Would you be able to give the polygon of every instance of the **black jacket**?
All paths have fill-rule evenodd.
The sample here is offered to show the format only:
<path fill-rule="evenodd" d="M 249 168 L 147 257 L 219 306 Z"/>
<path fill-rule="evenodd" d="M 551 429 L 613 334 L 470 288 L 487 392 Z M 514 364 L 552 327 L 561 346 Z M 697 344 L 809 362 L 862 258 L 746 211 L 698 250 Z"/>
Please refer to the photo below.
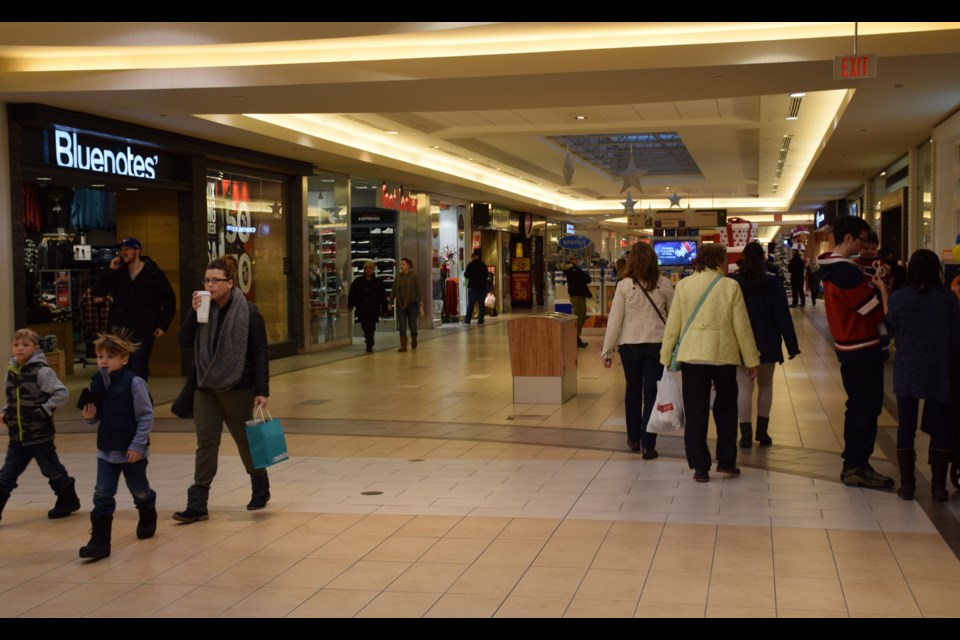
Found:
<path fill-rule="evenodd" d="M 489 271 L 487 265 L 480 259 L 478 258 L 471 261 L 467 266 L 464 272 L 464 276 L 468 281 L 468 288 L 473 289 L 479 289 L 485 292 L 487 291 L 487 279 Z"/>
<path fill-rule="evenodd" d="M 130 279 L 128 270 L 124 265 L 114 271 L 108 267 L 98 276 L 93 286 L 93 294 L 97 296 L 112 295 L 113 299 L 110 315 L 110 325 L 129 328 L 138 336 L 145 336 L 151 334 L 158 328 L 166 332 L 176 312 L 176 296 L 163 271 L 149 257 L 141 256 L 144 266 L 134 280 Z"/>
<path fill-rule="evenodd" d="M 240 379 L 232 389 L 241 389 L 254 388 L 254 395 L 269 397 L 269 361 L 268 346 L 264 318 L 254 303 L 247 301 L 249 308 L 249 319 L 246 358 Z M 178 342 L 181 347 L 193 349 L 194 345 L 194 339 L 198 326 L 196 314 L 196 310 L 191 309 L 181 324 L 178 335 Z M 221 325 L 227 313 L 218 313 L 218 320 Z"/>
<path fill-rule="evenodd" d="M 587 286 L 592 282 L 590 276 L 578 266 L 572 266 L 564 271 L 566 277 L 569 296 L 579 296 L 592 298 L 592 294 Z"/>
<path fill-rule="evenodd" d="M 788 354 L 795 355 L 800 353 L 797 337 L 788 306 L 785 290 L 779 278 L 771 274 L 764 276 L 758 285 L 749 287 L 745 284 L 743 277 L 739 272 L 730 276 L 740 284 L 753 331 L 756 344 L 760 353 L 760 363 L 783 362 L 782 343 L 786 343 Z"/>
<path fill-rule="evenodd" d="M 362 322 L 375 322 L 381 317 L 387 316 L 388 299 L 386 291 L 380 278 L 373 276 L 368 280 L 364 274 L 351 282 L 348 298 L 348 307 L 354 310 L 358 319 Z"/>

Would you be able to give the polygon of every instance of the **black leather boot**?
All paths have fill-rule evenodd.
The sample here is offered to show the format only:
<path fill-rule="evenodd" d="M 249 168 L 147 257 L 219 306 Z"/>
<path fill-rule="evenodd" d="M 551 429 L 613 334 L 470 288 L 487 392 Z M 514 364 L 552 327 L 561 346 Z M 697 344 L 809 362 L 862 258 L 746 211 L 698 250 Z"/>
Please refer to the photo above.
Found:
<path fill-rule="evenodd" d="M 155 507 L 137 507 L 139 512 L 139 519 L 136 531 L 136 535 L 138 539 L 147 539 L 153 537 L 156 531 L 157 525 L 157 512 Z"/>
<path fill-rule="evenodd" d="M 952 451 L 941 449 L 931 449 L 929 455 L 929 459 L 931 467 L 931 480 L 932 496 L 935 501 L 944 502 L 948 500 L 948 493 L 946 487 L 946 479 L 948 467 L 952 457 Z"/>
<path fill-rule="evenodd" d="M 4 490 L 0 490 L 0 518 L 2 518 L 2 512 L 7 502 L 10 497 L 10 492 Z"/>
<path fill-rule="evenodd" d="M 751 448 L 753 436 L 752 423 L 750 422 L 741 422 L 739 425 L 741 436 L 739 443 L 739 448 Z"/>
<path fill-rule="evenodd" d="M 81 504 L 75 490 L 75 479 L 71 477 L 67 485 L 59 490 L 56 490 L 57 500 L 54 507 L 48 511 L 48 518 L 53 519 L 65 518 L 81 508 Z"/>
<path fill-rule="evenodd" d="M 757 416 L 756 439 L 761 446 L 768 446 L 772 445 L 772 440 L 768 434 L 769 417 Z"/>
<path fill-rule="evenodd" d="M 79 550 L 79 557 L 83 558 L 96 559 L 104 558 L 109 556 L 111 551 L 112 515 L 94 514 L 90 516 L 92 525 L 90 542 Z"/>
<path fill-rule="evenodd" d="M 913 500 L 916 488 L 915 465 L 916 453 L 914 449 L 897 449 L 897 457 L 901 480 L 901 485 L 897 492 L 898 496 L 905 500 Z"/>
<path fill-rule="evenodd" d="M 185 523 L 191 523 L 208 519 L 207 504 L 209 493 L 209 487 L 202 487 L 193 484 L 188 490 L 186 510 L 173 513 L 173 519 Z"/>
<path fill-rule="evenodd" d="M 271 496 L 269 489 L 269 478 L 265 471 L 263 475 L 251 475 L 252 496 L 250 501 L 247 506 L 247 510 L 258 510 L 264 508 L 267 504 Z"/>

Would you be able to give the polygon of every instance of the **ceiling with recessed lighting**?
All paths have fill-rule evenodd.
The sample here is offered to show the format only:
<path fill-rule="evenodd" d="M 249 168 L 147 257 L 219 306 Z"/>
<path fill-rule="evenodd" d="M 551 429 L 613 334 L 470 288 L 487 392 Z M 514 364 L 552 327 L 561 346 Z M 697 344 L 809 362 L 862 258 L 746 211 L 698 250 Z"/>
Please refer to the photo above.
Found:
<path fill-rule="evenodd" d="M 858 23 L 858 50 L 879 55 L 877 79 L 833 81 L 833 57 L 853 53 L 854 23 L 728 23 L 271 23 L 267 33 L 256 23 L 4 23 L 0 28 L 0 99 L 11 102 L 40 102 L 315 163 L 319 167 L 366 178 L 383 179 L 454 198 L 484 200 L 523 210 L 599 220 L 623 216 L 625 173 L 632 159 L 640 187 L 630 189 L 638 208 L 667 208 L 672 195 L 683 196 L 683 206 L 727 209 L 740 215 L 810 211 L 828 200 L 842 198 L 928 136 L 932 128 L 960 106 L 960 23 Z M 568 151 L 575 171 L 569 186 L 561 175 Z"/>

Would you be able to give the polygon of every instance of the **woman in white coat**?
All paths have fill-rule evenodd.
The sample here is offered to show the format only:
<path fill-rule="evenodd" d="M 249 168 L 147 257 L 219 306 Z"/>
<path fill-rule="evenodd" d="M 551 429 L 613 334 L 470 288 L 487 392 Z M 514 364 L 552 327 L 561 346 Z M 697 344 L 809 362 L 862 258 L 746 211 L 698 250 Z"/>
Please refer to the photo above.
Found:
<path fill-rule="evenodd" d="M 625 404 L 627 431 L 627 444 L 631 451 L 640 452 L 644 460 L 658 457 L 656 449 L 657 434 L 645 431 L 656 399 L 657 387 L 663 368 L 659 360 L 664 329 L 674 291 L 672 283 L 661 275 L 656 255 L 648 243 L 636 243 L 632 247 L 627 259 L 622 278 L 618 283 L 609 315 L 601 356 L 605 367 L 612 367 L 613 352 L 618 349 L 626 381 Z"/>

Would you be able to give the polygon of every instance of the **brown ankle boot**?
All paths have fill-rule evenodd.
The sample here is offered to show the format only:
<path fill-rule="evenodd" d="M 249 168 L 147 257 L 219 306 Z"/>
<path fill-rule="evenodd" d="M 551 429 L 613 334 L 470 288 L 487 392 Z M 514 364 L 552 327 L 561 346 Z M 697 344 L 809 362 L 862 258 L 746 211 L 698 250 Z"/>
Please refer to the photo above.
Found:
<path fill-rule="evenodd" d="M 412 334 L 410 338 L 410 345 L 411 349 L 415 350 L 416 349 L 418 345 L 417 334 Z"/>
<path fill-rule="evenodd" d="M 407 347 L 408 339 L 406 335 L 400 337 L 400 347 L 397 352 L 405 352 L 407 351 Z"/>
<path fill-rule="evenodd" d="M 929 455 L 929 459 L 931 467 L 931 481 L 932 495 L 934 500 L 940 502 L 944 502 L 948 500 L 948 493 L 946 487 L 946 479 L 948 467 L 952 457 L 952 451 L 941 449 L 931 449 Z"/>
<path fill-rule="evenodd" d="M 913 500 L 916 488 L 915 465 L 916 453 L 914 449 L 897 449 L 897 458 L 901 480 L 901 485 L 897 492 L 898 496 L 905 500 Z"/>

